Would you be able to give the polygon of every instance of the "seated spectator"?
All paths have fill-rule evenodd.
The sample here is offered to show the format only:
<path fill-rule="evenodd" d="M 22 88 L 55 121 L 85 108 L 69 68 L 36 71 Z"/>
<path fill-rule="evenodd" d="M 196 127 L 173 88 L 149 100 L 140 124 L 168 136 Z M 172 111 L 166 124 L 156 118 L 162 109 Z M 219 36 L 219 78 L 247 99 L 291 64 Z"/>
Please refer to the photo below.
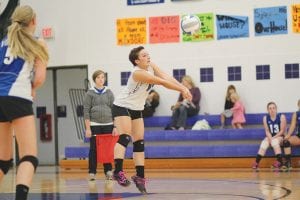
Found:
<path fill-rule="evenodd" d="M 286 161 L 283 167 L 283 169 L 290 169 L 291 167 L 291 146 L 296 146 L 300 145 L 300 98 L 298 101 L 298 111 L 294 112 L 292 116 L 291 123 L 287 134 L 284 138 L 283 144 L 285 156 L 285 159 Z"/>
<path fill-rule="evenodd" d="M 233 114 L 231 115 L 233 116 L 232 121 L 232 126 L 235 130 L 235 128 L 243 129 L 242 124 L 246 122 L 245 115 L 245 109 L 243 104 L 240 100 L 239 95 L 238 97 L 237 93 L 232 93 L 230 96 L 230 98 L 234 105 L 230 110 L 231 110 Z"/>
<path fill-rule="evenodd" d="M 232 93 L 236 93 L 236 89 L 234 85 L 229 85 L 227 88 L 227 90 L 225 100 L 224 110 L 221 114 L 221 125 L 220 129 L 223 129 L 225 126 L 225 119 L 227 118 L 231 118 L 233 113 L 232 112 L 230 109 L 233 107 L 234 103 L 231 101 L 230 96 Z"/>
<path fill-rule="evenodd" d="M 156 108 L 158 107 L 159 103 L 160 96 L 159 95 L 155 90 L 151 90 L 146 100 L 146 102 L 144 106 L 143 115 L 144 118 L 153 116 L 154 113 Z"/>
<path fill-rule="evenodd" d="M 275 153 L 277 160 L 271 167 L 277 169 L 281 168 L 282 164 L 282 156 L 280 144 L 283 140 L 283 136 L 285 132 L 286 128 L 286 118 L 284 114 L 281 114 L 277 113 L 277 107 L 275 103 L 270 101 L 267 105 L 268 114 L 263 117 L 263 123 L 265 131 L 266 136 L 263 141 L 262 141 L 256 157 L 256 159 L 252 167 L 254 169 L 258 169 L 259 163 L 269 147 L 271 145 Z"/>
<path fill-rule="evenodd" d="M 181 83 L 189 89 L 192 95 L 192 100 L 190 101 L 186 99 L 183 99 L 182 95 L 180 93 L 177 103 L 171 107 L 172 113 L 172 120 L 169 129 L 176 130 L 174 129 L 183 130 L 186 128 L 186 122 L 188 117 L 194 116 L 198 114 L 200 110 L 200 101 L 201 97 L 200 88 L 196 87 L 191 77 L 189 76 L 184 76 Z"/>

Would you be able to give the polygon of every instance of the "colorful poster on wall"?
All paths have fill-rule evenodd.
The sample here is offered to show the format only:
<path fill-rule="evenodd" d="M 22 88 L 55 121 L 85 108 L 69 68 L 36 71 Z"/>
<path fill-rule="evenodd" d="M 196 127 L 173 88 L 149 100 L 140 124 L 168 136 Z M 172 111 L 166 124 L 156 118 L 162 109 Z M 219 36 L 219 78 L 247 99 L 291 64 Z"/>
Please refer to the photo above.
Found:
<path fill-rule="evenodd" d="M 149 4 L 165 3 L 164 2 L 164 0 L 127 0 L 127 5 L 131 5 L 129 6 L 134 5 Z"/>
<path fill-rule="evenodd" d="M 159 17 L 150 17 L 149 20 L 149 42 L 152 43 L 166 43 L 179 42 L 180 38 L 179 20 L 179 16 L 163 16 Z"/>
<path fill-rule="evenodd" d="M 117 44 L 120 45 L 143 44 L 145 44 L 147 39 L 146 36 L 146 18 L 127 18 L 125 19 L 117 19 Z"/>
<path fill-rule="evenodd" d="M 182 38 L 183 42 L 191 42 L 206 41 L 213 40 L 214 38 L 214 20 L 213 13 L 206 13 L 204 14 L 184 15 L 182 16 L 180 24 L 182 32 Z"/>
<path fill-rule="evenodd" d="M 258 8 L 254 10 L 254 16 L 255 32 L 255 36 L 271 35 L 280 34 L 287 34 L 287 7 L 285 6 L 281 6 L 279 7 Z"/>
<path fill-rule="evenodd" d="M 292 5 L 292 28 L 294 33 L 300 33 L 300 4 L 294 4 L 296 5 Z"/>
<path fill-rule="evenodd" d="M 217 23 L 216 21 L 217 27 L 217 38 L 218 40 L 227 39 L 240 38 L 245 37 L 249 37 L 249 21 L 247 16 L 236 16 L 220 15 L 216 15 Z"/>

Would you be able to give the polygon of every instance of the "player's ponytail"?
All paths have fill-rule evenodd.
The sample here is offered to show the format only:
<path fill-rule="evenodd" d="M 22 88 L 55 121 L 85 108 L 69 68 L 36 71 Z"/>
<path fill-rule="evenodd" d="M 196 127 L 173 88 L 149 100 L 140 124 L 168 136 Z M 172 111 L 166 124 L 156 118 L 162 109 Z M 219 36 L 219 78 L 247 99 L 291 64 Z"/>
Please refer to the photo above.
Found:
<path fill-rule="evenodd" d="M 10 48 L 10 52 L 13 56 L 17 57 L 17 56 L 22 58 L 31 63 L 35 62 L 35 58 L 39 58 L 43 63 L 47 63 L 49 56 L 47 50 L 28 30 L 28 26 L 30 22 L 34 19 L 35 15 L 33 9 L 29 6 L 21 6 L 16 8 L 11 18 L 12 22 L 8 29 L 8 44 Z"/>

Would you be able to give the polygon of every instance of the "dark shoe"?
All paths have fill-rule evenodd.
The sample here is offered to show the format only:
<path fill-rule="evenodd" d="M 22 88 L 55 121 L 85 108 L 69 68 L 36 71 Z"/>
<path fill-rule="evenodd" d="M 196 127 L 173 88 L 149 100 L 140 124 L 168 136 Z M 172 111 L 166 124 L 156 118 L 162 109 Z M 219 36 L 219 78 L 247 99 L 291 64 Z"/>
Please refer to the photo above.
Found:
<path fill-rule="evenodd" d="M 138 176 L 132 176 L 131 178 L 136 185 L 136 186 L 138 189 L 142 194 L 147 194 L 145 186 L 146 179 L 144 178 L 142 178 Z"/>
<path fill-rule="evenodd" d="M 284 171 L 288 171 L 292 169 L 291 162 L 290 161 L 286 161 L 282 166 L 281 169 Z"/>
<path fill-rule="evenodd" d="M 113 179 L 117 181 L 119 185 L 126 187 L 130 185 L 132 183 L 125 177 L 125 173 L 122 171 L 118 172 L 116 175 L 114 172 L 113 177 Z"/>

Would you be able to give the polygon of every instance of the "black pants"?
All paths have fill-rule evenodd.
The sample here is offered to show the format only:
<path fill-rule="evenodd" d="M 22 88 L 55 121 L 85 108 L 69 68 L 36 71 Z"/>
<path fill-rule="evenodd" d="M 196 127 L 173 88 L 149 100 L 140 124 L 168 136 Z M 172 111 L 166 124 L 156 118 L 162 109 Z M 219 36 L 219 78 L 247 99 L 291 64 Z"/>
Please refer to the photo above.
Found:
<path fill-rule="evenodd" d="M 90 139 L 90 143 L 89 158 L 89 173 L 97 174 L 97 151 L 96 136 L 92 136 Z M 107 134 L 111 134 L 113 130 L 113 125 L 106 125 L 104 126 L 91 126 L 91 129 L 92 135 L 98 135 Z M 104 163 L 103 165 L 104 169 L 104 173 L 105 173 L 112 170 L 112 164 L 110 163 Z"/>

